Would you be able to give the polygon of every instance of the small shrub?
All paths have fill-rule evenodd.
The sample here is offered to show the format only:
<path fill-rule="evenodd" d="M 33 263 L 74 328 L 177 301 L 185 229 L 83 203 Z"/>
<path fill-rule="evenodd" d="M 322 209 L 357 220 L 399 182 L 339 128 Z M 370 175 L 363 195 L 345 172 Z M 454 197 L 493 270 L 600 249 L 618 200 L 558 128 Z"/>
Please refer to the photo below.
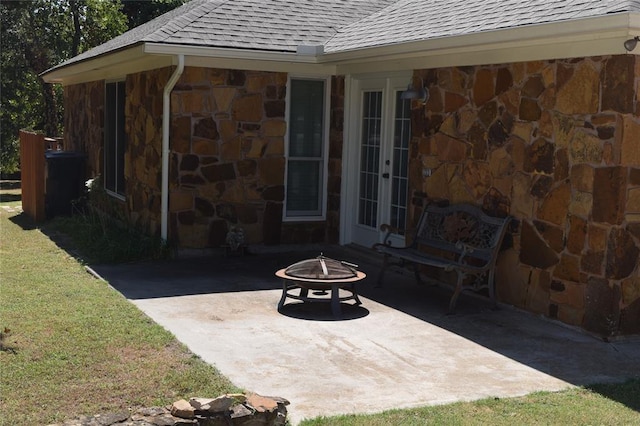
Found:
<path fill-rule="evenodd" d="M 52 228 L 69 236 L 87 261 L 94 263 L 120 263 L 133 261 L 157 259 L 165 259 L 171 256 L 172 250 L 160 237 L 147 235 L 139 229 L 128 224 L 124 215 L 119 206 L 115 205 L 113 199 L 104 191 L 100 177 L 87 181 L 87 192 L 83 197 L 73 202 L 73 208 L 74 214 L 70 217 L 55 217 L 50 224 Z"/>
<path fill-rule="evenodd" d="M 49 226 L 56 230 L 65 234 L 71 238 L 86 261 L 94 263 L 121 263 L 133 261 L 170 258 L 172 252 L 171 248 L 158 237 L 146 235 L 136 229 L 122 227 L 100 215 L 92 213 L 79 214 L 69 217 L 57 217 L 52 220 Z"/>

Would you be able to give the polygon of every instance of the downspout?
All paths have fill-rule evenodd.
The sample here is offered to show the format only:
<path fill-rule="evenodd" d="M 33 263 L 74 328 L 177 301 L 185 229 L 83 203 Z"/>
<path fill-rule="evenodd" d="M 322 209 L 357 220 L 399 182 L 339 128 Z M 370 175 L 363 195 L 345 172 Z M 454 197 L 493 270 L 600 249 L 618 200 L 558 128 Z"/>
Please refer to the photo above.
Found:
<path fill-rule="evenodd" d="M 163 109 L 162 132 L 162 167 L 161 171 L 162 175 L 161 184 L 161 238 L 165 243 L 168 237 L 169 183 L 169 166 L 170 148 L 169 144 L 170 134 L 171 106 L 170 96 L 175 85 L 182 74 L 184 69 L 184 55 L 181 54 L 177 56 L 178 62 L 177 67 L 165 86 L 163 94 Z"/>

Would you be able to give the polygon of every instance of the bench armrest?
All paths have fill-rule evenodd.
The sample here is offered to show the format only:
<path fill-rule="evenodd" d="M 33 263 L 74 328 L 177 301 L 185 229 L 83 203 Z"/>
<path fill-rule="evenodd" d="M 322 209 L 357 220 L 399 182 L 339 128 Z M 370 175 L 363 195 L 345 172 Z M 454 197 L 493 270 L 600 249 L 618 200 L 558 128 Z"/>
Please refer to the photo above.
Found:
<path fill-rule="evenodd" d="M 392 226 L 388 224 L 382 224 L 380 228 L 380 229 L 382 232 L 386 232 L 387 234 L 388 235 L 392 233 L 396 233 L 400 232 L 400 229 L 396 227 Z"/>
<path fill-rule="evenodd" d="M 371 247 L 375 250 L 377 250 L 377 247 L 382 246 L 390 246 L 391 242 L 389 241 L 389 237 L 390 237 L 392 233 L 398 233 L 399 231 L 397 228 L 392 226 L 388 224 L 382 224 L 380 228 L 381 232 L 385 232 L 385 235 L 382 243 L 376 243 Z"/>
<path fill-rule="evenodd" d="M 464 243 L 460 241 L 459 241 L 455 243 L 455 247 L 459 250 L 461 250 L 461 253 L 459 259 L 458 257 L 458 261 L 461 265 L 464 261 L 464 258 L 469 254 L 473 253 L 475 249 L 474 247 Z"/>
<path fill-rule="evenodd" d="M 382 243 L 374 244 L 373 248 L 379 245 L 385 245 L 389 246 L 392 244 L 389 240 L 391 234 L 399 234 L 404 231 L 405 236 L 415 231 L 415 229 L 401 229 L 388 224 L 382 224 L 379 229 L 386 234 L 385 235 Z"/>

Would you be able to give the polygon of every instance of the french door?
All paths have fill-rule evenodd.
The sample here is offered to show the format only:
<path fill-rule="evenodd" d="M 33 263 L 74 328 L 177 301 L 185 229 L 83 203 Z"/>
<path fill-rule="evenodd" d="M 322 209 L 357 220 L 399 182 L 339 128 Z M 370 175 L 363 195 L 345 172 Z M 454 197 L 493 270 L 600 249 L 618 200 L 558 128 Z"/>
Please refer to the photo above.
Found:
<path fill-rule="evenodd" d="M 357 79 L 352 95 L 358 98 L 351 101 L 356 110 L 351 117 L 358 120 L 350 140 L 354 148 L 352 158 L 354 165 L 350 179 L 353 183 L 350 196 L 355 196 L 351 203 L 351 232 L 352 242 L 367 247 L 381 241 L 384 236 L 379 227 L 385 223 L 401 229 L 406 227 L 408 196 L 408 166 L 410 133 L 410 101 L 401 99 L 401 94 L 405 90 L 408 79 L 404 78 Z M 400 233 L 392 236 L 394 245 L 404 245 L 404 235 Z"/>

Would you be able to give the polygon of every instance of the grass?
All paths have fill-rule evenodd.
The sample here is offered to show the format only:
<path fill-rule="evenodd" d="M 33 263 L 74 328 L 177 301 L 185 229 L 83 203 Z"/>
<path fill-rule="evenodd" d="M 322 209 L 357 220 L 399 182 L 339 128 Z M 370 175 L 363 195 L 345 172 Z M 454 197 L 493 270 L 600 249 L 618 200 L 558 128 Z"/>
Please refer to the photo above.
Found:
<path fill-rule="evenodd" d="M 25 425 L 48 424 L 79 416 L 146 406 L 165 405 L 179 399 L 194 396 L 213 396 L 239 390 L 212 367 L 193 355 L 168 332 L 153 322 L 112 288 L 88 274 L 80 263 L 59 247 L 23 215 L 17 215 L 0 210 L 0 327 L 5 335 L 0 352 L 0 425 Z"/>
<path fill-rule="evenodd" d="M 21 205 L 21 181 L 8 181 L 0 180 L 0 205 L 9 207 L 13 207 Z"/>
<path fill-rule="evenodd" d="M 0 354 L 0 425 L 27 425 L 46 424 L 80 416 L 146 406 L 163 405 L 192 396 L 216 396 L 222 393 L 239 391 L 236 387 L 214 369 L 192 354 L 169 333 L 153 322 L 109 286 L 86 273 L 81 263 L 60 247 L 23 215 L 7 212 L 0 208 L 0 331 L 4 334 Z M 370 415 L 354 415 L 306 420 L 303 425 L 369 426 L 384 425 L 562 425 L 569 424 L 592 425 L 640 425 L 640 379 L 621 384 L 597 385 L 555 393 L 541 392 L 517 398 L 492 399 L 413 409 L 396 410 Z M 0 184 L 0 207 L 20 205 L 19 185 Z M 375 391 L 393 392 L 393 388 Z"/>
<path fill-rule="evenodd" d="M 423 407 L 414 409 L 394 410 L 372 415 L 352 415 L 327 418 L 319 418 L 303 421 L 300 426 L 376 426 L 399 425 L 408 426 L 439 425 L 507 425 L 640 425 L 640 380 L 631 380 L 622 384 L 597 385 L 586 388 L 577 388 L 561 392 L 538 392 L 522 397 L 501 399 L 493 398 L 470 402 L 463 402 L 439 406 Z"/>

